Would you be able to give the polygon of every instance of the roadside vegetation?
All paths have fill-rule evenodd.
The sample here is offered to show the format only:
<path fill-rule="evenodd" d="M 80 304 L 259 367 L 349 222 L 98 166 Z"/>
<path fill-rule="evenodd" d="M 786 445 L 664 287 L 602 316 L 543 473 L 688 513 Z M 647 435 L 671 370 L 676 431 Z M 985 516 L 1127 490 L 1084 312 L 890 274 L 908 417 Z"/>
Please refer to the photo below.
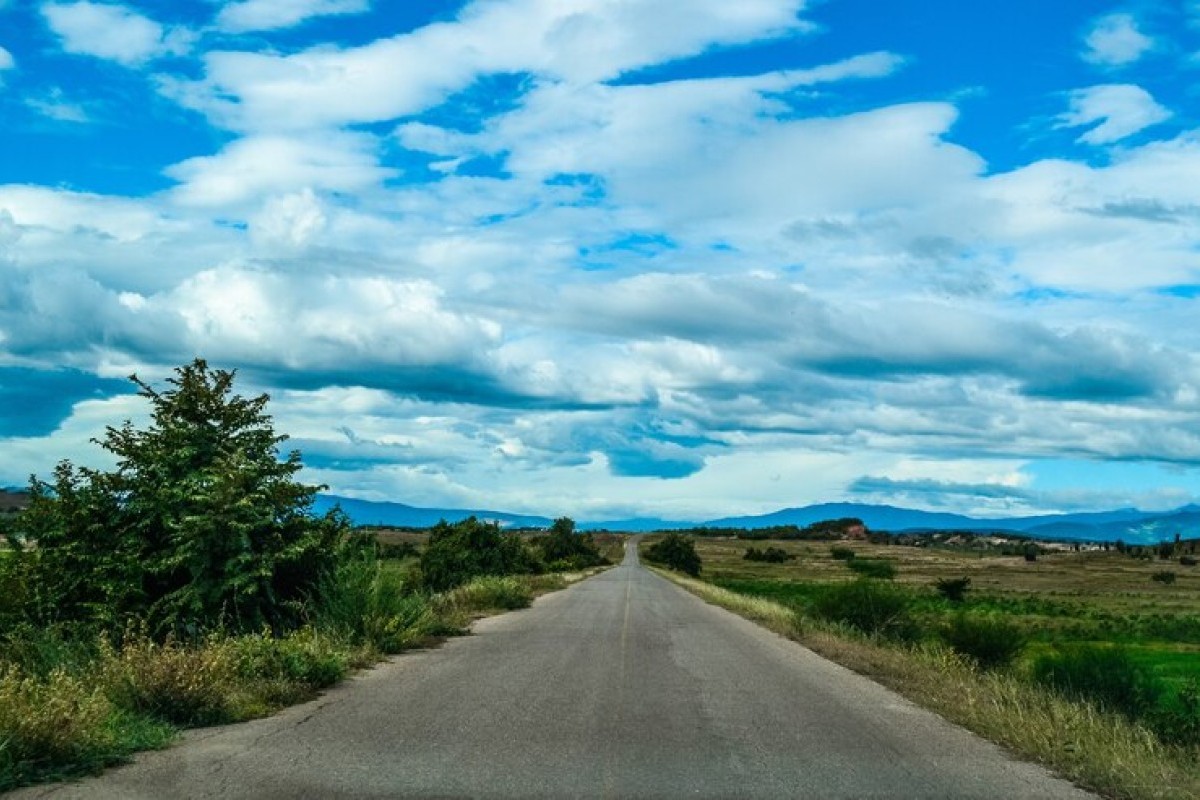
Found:
<path fill-rule="evenodd" d="M 953 720 L 1106 796 L 1135 798 L 1200 797 L 1200 576 L 1186 561 L 1195 542 L 1180 541 L 1151 560 L 1114 548 L 1035 547 L 1032 561 L 1023 548 L 977 548 L 971 540 L 906 547 L 862 540 L 830 542 L 823 536 L 781 537 L 771 547 L 787 554 L 766 559 L 743 539 L 710 535 L 693 539 L 696 555 L 703 561 L 705 582 L 671 576 L 691 591 L 756 621 L 886 685 Z M 654 535 L 645 540 L 644 551 L 656 545 Z M 1153 577 L 1170 571 L 1170 582 Z"/>
<path fill-rule="evenodd" d="M 570 519 L 559 519 L 547 535 L 516 535 L 474 518 L 415 535 L 355 530 L 338 510 L 318 517 L 310 511 L 318 487 L 298 483 L 300 453 L 279 454 L 285 436 L 276 434 L 265 410 L 267 396 L 246 398 L 233 393 L 234 373 L 211 369 L 201 359 L 178 369 L 162 392 L 133 378 L 152 410 L 150 426 L 109 428 L 99 442 L 117 466 L 108 472 L 60 463 L 50 481 L 32 479 L 25 509 L 0 517 L 5 546 L 0 551 L 0 789 L 95 771 L 142 749 L 166 746 L 181 728 L 246 720 L 312 697 L 350 672 L 394 653 L 466 632 L 471 620 L 488 613 L 528 606 L 536 595 L 562 586 L 607 561 L 604 554 L 620 544 L 577 534 Z"/>

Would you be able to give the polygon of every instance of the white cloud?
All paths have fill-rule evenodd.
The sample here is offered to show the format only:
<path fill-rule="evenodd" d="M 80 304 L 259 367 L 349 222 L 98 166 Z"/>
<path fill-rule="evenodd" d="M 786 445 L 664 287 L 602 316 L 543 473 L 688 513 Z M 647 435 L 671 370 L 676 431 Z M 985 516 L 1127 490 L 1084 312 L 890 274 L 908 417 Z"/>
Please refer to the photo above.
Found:
<path fill-rule="evenodd" d="M 52 30 L 59 36 L 66 51 L 115 61 L 127 66 L 137 66 L 154 58 L 185 53 L 190 47 L 195 35 L 182 28 L 168 28 L 121 5 L 83 1 L 72 3 L 46 3 L 40 10 Z"/>
<path fill-rule="evenodd" d="M 92 121 L 91 117 L 82 105 L 65 100 L 61 89 L 55 87 L 47 95 L 28 97 L 24 100 L 26 106 L 46 118 L 61 122 L 80 124 L 86 124 Z"/>
<path fill-rule="evenodd" d="M 0 72 L 10 70 L 15 67 L 15 61 L 10 51 L 1 46 L 0 47 Z"/>
<path fill-rule="evenodd" d="M 1058 127 L 1079 127 L 1092 126 L 1078 138 L 1078 142 L 1095 145 L 1112 144 L 1168 119 L 1172 116 L 1170 111 L 1157 103 L 1149 93 L 1140 87 L 1128 84 L 1111 84 L 1095 86 L 1070 92 L 1070 110 L 1059 117 Z"/>
<path fill-rule="evenodd" d="M 166 174 L 181 182 L 171 195 L 182 205 L 214 207 L 236 205 L 264 196 L 300 191 L 306 188 L 345 192 L 367 189 L 393 174 L 393 171 L 378 166 L 372 137 L 351 133 L 331 133 L 298 137 L 266 136 L 237 139 L 216 155 L 192 158 L 168 168 Z"/>
<path fill-rule="evenodd" d="M 803 4 L 800 0 L 694 0 L 683 14 L 676 7 L 653 0 L 637 0 L 616 4 L 600 0 L 582 0 L 569 4 L 540 0 L 470 3 L 453 22 L 432 24 L 412 32 L 351 49 L 318 48 L 287 56 L 216 51 L 205 56 L 207 77 L 199 82 L 166 82 L 163 91 L 226 126 L 241 130 L 279 130 L 389 120 L 430 108 L 453 92 L 467 88 L 481 74 L 526 72 L 577 83 L 600 81 L 640 67 L 699 52 L 709 47 L 752 41 L 796 32 L 805 26 L 795 18 Z"/>
<path fill-rule="evenodd" d="M 1137 22 L 1133 15 L 1125 13 L 1115 13 L 1099 18 L 1094 22 L 1085 39 L 1086 47 L 1082 57 L 1089 62 L 1105 66 L 1121 67 L 1135 62 L 1156 46 L 1154 40 L 1137 29 Z"/>
<path fill-rule="evenodd" d="M 222 30 L 235 33 L 252 31 L 273 30 L 292 27 L 312 18 L 321 16 L 355 14 L 369 10 L 372 0 L 243 0 L 225 5 L 217 16 L 217 26 Z"/>

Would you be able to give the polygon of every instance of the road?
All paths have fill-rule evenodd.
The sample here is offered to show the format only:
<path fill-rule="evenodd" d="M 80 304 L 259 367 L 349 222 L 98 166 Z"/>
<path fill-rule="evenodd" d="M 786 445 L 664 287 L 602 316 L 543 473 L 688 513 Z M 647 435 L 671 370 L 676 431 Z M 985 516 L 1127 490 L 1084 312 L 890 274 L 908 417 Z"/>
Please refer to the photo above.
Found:
<path fill-rule="evenodd" d="M 449 641 L 439 649 L 403 655 L 360 675 L 315 700 L 265 720 L 193 732 L 171 750 L 140 755 L 133 764 L 83 782 L 24 790 L 22 797 L 85 798 L 524 798 L 541 797 L 1084 798 L 1086 794 L 866 680 L 723 610 L 708 605 L 640 566 L 632 547 L 622 565 L 567 589 L 541 598 L 531 608 L 478 622 L 472 636 Z"/>

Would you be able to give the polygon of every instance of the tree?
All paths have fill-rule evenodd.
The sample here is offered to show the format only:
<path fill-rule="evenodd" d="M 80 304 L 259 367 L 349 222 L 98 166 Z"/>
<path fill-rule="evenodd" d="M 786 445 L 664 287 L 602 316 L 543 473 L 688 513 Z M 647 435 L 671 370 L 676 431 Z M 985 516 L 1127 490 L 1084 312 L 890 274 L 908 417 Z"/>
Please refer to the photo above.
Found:
<path fill-rule="evenodd" d="M 442 520 L 431 530 L 429 540 L 420 560 L 421 580 L 426 588 L 433 591 L 445 591 L 480 575 L 503 575 L 535 572 L 539 567 L 532 554 L 518 536 L 504 533 L 496 522 L 482 522 L 473 517 L 452 524 Z"/>
<path fill-rule="evenodd" d="M 30 506 L 18 524 L 20 538 L 37 544 L 26 556 L 34 580 L 47 587 L 38 608 L 74 620 L 110 623 L 129 617 L 144 620 L 154 632 L 194 633 L 220 625 L 239 630 L 290 627 L 300 622 L 305 604 L 334 571 L 349 523 L 338 511 L 316 519 L 309 512 L 318 487 L 301 484 L 294 477 L 303 467 L 297 450 L 280 459 L 278 448 L 288 437 L 276 434 L 265 410 L 268 395 L 246 398 L 233 393 L 234 371 L 212 370 L 203 359 L 176 369 L 167 390 L 159 391 L 132 375 L 131 379 L 152 406 L 152 423 L 145 430 L 128 423 L 108 430 L 100 445 L 119 459 L 114 472 L 78 469 L 69 462 L 59 464 L 53 485 L 32 479 Z"/>
<path fill-rule="evenodd" d="M 702 565 L 701 559 L 695 549 L 694 541 L 689 537 L 680 534 L 670 533 L 663 539 L 647 548 L 645 552 L 646 558 L 651 561 L 695 577 L 700 574 Z"/>
<path fill-rule="evenodd" d="M 591 534 L 580 534 L 576 532 L 575 523 L 571 518 L 563 517 L 555 520 L 546 535 L 536 538 L 534 542 L 541 552 L 542 558 L 550 568 L 580 569 L 599 565 L 607 562 L 598 549 Z"/>

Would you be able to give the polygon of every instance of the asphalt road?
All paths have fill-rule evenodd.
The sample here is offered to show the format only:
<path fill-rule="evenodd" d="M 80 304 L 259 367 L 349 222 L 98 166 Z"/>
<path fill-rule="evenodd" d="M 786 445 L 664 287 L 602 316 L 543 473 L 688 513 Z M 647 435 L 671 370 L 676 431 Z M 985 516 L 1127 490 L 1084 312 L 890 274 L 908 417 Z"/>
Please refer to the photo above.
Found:
<path fill-rule="evenodd" d="M 640 566 L 632 550 L 621 566 L 537 601 L 532 608 L 478 622 L 472 636 L 452 640 L 439 649 L 403 655 L 305 704 L 265 720 L 194 732 L 171 750 L 141 755 L 133 764 L 83 782 L 24 790 L 18 796 L 66 798 L 245 798 L 548 797 L 1077 798 L 1090 796 L 1031 765 L 1014 761 L 998 749 L 872 683 L 740 618 L 704 603 Z"/>

